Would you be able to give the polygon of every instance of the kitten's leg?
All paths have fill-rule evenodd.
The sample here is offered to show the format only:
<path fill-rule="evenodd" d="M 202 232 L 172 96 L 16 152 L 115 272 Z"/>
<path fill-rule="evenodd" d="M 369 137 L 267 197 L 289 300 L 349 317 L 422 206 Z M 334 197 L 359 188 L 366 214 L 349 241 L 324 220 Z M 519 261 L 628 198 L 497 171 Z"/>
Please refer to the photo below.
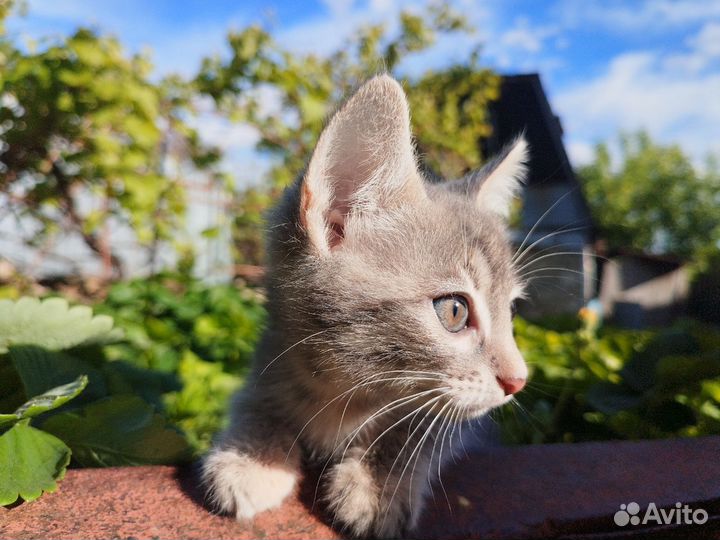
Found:
<path fill-rule="evenodd" d="M 293 439 L 288 429 L 280 422 L 268 416 L 251 412 L 240 412 L 204 460 L 202 470 L 203 481 L 207 488 L 210 501 L 221 512 L 235 515 L 237 519 L 248 519 L 260 512 L 280 505 L 295 487 L 299 472 L 299 449 L 295 448 L 288 456 Z M 252 407 L 241 406 L 239 410 L 253 411 Z"/>
<path fill-rule="evenodd" d="M 385 448 L 382 452 L 372 452 L 366 455 L 364 446 L 349 449 L 342 461 L 334 466 L 328 474 L 325 493 L 329 508 L 334 516 L 334 522 L 357 537 L 398 538 L 406 534 L 415 527 L 424 507 L 425 494 L 428 488 L 428 473 L 430 462 L 426 452 L 422 451 L 415 455 L 407 468 L 409 452 L 403 449 L 401 459 L 394 461 L 401 450 L 399 446 L 394 450 Z"/>

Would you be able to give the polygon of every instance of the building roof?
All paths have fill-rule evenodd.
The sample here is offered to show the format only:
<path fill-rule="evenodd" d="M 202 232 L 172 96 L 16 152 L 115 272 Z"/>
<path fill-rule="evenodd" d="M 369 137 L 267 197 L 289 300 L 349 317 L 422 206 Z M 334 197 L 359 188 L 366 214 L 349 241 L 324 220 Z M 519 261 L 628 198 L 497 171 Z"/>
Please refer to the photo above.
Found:
<path fill-rule="evenodd" d="M 575 176 L 566 153 L 562 140 L 563 131 L 559 119 L 552 111 L 538 74 L 523 74 L 502 76 L 500 98 L 490 104 L 490 117 L 493 128 L 493 135 L 485 142 L 488 155 L 496 154 L 501 148 L 515 139 L 522 132 L 530 144 L 531 154 L 531 165 L 527 185 L 569 181 L 576 182 Z"/>
<path fill-rule="evenodd" d="M 584 215 L 583 221 L 589 225 L 587 232 L 594 238 L 595 229 L 588 206 L 581 187 L 570 163 L 562 140 L 563 132 L 560 120 L 552 111 L 538 73 L 502 76 L 499 100 L 491 103 L 489 108 L 490 120 L 493 127 L 493 134 L 483 142 L 484 155 L 492 155 L 496 154 L 523 132 L 530 146 L 529 174 L 526 183 L 527 187 L 559 187 L 570 196 L 555 211 L 563 212 L 561 207 L 574 201 L 575 206 L 581 208 Z"/>

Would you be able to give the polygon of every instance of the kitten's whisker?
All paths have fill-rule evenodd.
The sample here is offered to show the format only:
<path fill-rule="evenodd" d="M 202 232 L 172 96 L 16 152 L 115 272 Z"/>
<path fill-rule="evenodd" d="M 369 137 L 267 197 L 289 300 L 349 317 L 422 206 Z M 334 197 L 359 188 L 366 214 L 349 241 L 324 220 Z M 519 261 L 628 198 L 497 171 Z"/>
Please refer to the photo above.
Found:
<path fill-rule="evenodd" d="M 462 422 L 462 410 L 459 406 L 455 405 L 452 421 L 452 428 L 449 432 L 447 446 L 448 444 L 448 450 L 454 462 L 456 463 L 455 453 L 453 450 L 454 443 L 453 442 L 456 427 Z M 446 496 L 446 500 L 448 504 L 449 512 L 453 514 L 453 509 L 441 478 L 442 458 L 444 448 L 442 440 L 440 450 L 440 460 L 438 464 L 438 478 L 442 488 Z"/>
<path fill-rule="evenodd" d="M 528 388 L 540 389 L 539 387 L 543 386 L 555 390 L 559 390 L 565 386 L 562 384 L 542 383 L 538 381 L 528 380 L 527 383 Z M 554 395 L 556 394 L 551 394 Z"/>
<path fill-rule="evenodd" d="M 382 382 L 394 381 L 398 378 L 380 379 L 373 379 L 372 376 L 366 379 L 362 382 L 336 396 L 328 402 L 309 419 L 303 426 L 290 447 L 287 453 L 286 462 L 289 457 L 292 450 L 302 434 L 312 421 L 330 406 L 339 399 L 352 392 L 353 393 L 362 388 L 374 384 Z M 437 379 L 415 379 L 418 380 L 431 380 L 435 381 Z"/>
<path fill-rule="evenodd" d="M 522 271 L 536 263 L 547 258 L 554 257 L 570 255 L 585 255 L 581 252 L 557 251 L 555 252 L 547 253 L 536 258 L 526 263 L 522 266 L 516 269 L 517 273 L 522 275 Z"/>
<path fill-rule="evenodd" d="M 586 225 L 575 227 L 569 227 L 569 226 L 582 220 L 576 220 L 575 222 L 569 223 L 562 226 L 542 236 L 526 247 L 522 252 L 512 259 L 513 264 L 518 264 L 523 262 L 523 260 L 527 255 L 532 254 L 532 249 L 537 245 L 548 239 L 558 235 L 584 230 L 589 227 Z M 549 246 L 543 249 L 551 249 L 559 246 Z"/>
<path fill-rule="evenodd" d="M 559 250 L 567 250 L 577 245 L 576 243 L 570 242 L 563 242 L 540 249 L 536 252 L 532 253 L 528 252 L 528 255 L 535 255 L 535 258 L 528 259 L 524 257 L 519 259 L 512 264 L 517 272 L 518 265 L 523 264 L 531 265 L 540 255 L 557 252 Z M 599 259 L 607 260 L 607 258 L 602 256 L 580 251 L 575 251 L 571 254 L 584 256 L 584 255 Z M 565 230 L 560 232 L 566 232 Z"/>
<path fill-rule="evenodd" d="M 451 435 L 451 441 L 454 436 L 456 426 L 458 429 L 458 435 L 465 457 L 467 458 L 469 457 L 466 449 L 464 443 L 462 428 L 465 421 L 468 404 L 459 409 L 458 421 L 453 428 Z M 457 458 L 453 452 L 453 462 L 457 464 Z"/>
<path fill-rule="evenodd" d="M 551 206 L 544 212 L 531 228 L 514 254 L 512 259 L 515 260 L 517 254 L 521 251 L 525 244 L 537 227 L 548 214 L 577 188 L 573 188 L 563 195 Z"/>
<path fill-rule="evenodd" d="M 342 458 L 337 461 L 341 462 L 355 437 L 359 434 L 365 425 L 381 416 L 405 405 L 435 390 L 435 389 L 425 391 L 400 398 L 388 404 L 376 411 L 357 428 L 351 431 L 343 440 L 336 444 L 335 448 L 329 455 L 319 475 L 315 490 L 313 501 L 313 505 L 315 504 L 321 480 L 325 471 L 340 447 L 348 439 L 348 443 L 343 451 Z M 434 401 L 434 399 L 424 403 L 414 410 L 411 414 L 417 414 L 425 407 Z"/>
<path fill-rule="evenodd" d="M 428 437 L 432 432 L 433 427 L 443 414 L 446 409 L 450 406 L 452 406 L 452 402 L 448 401 L 438 412 L 432 420 L 422 436 L 411 453 L 401 473 L 389 502 L 388 503 L 388 510 L 385 515 L 382 525 L 384 526 L 386 520 L 393 501 L 401 484 L 408 467 L 415 456 L 417 455 L 414 462 L 413 471 L 421 454 L 419 453 Z"/>
<path fill-rule="evenodd" d="M 451 425 L 452 425 L 454 430 L 457 414 L 459 410 L 457 406 L 453 405 L 451 409 L 451 413 L 448 417 L 444 430 L 442 433 L 437 466 L 437 470 L 438 482 L 440 485 L 447 503 L 449 511 L 452 515 L 452 507 L 448 495 L 441 477 L 442 459 L 443 451 L 445 442 L 445 438 Z M 435 445 L 437 442 L 437 437 L 434 443 L 429 466 L 430 468 L 432 465 L 432 456 L 434 455 Z M 452 434 L 449 441 L 450 446 L 452 443 Z M 428 477 L 430 477 L 430 473 L 428 471 Z M 412 483 L 412 473 L 411 475 L 411 485 Z"/>
<path fill-rule="evenodd" d="M 376 437 L 373 441 L 367 448 L 359 460 L 361 462 L 369 452 L 376 443 L 386 434 L 401 423 L 412 415 L 416 411 L 414 411 L 399 420 L 383 431 L 380 435 Z M 452 387 L 440 387 L 425 392 L 422 394 L 426 394 L 433 391 L 441 391 L 450 390 Z M 434 398 L 436 400 L 444 397 L 441 395 Z"/>
<path fill-rule="evenodd" d="M 430 454 L 428 464 L 428 473 L 426 477 L 429 486 L 434 500 L 434 493 L 430 471 L 432 467 L 434 455 L 437 443 L 444 426 L 449 422 L 449 415 L 443 415 L 440 425 L 434 434 L 433 439 L 433 445 Z M 422 452 L 419 452 L 416 457 L 411 472 L 409 480 L 409 488 L 408 497 L 410 509 L 412 512 L 412 497 L 414 473 L 416 469 L 419 458 Z"/>
<path fill-rule="evenodd" d="M 545 271 L 555 271 L 566 272 L 574 274 L 579 274 L 584 275 L 584 273 L 578 270 L 560 267 L 544 267 L 539 269 L 531 270 L 526 273 L 521 277 L 526 278 L 529 276 Z"/>
<path fill-rule="evenodd" d="M 530 419 L 530 425 L 535 431 L 544 435 L 546 433 L 543 429 L 544 425 L 533 413 L 528 410 L 514 397 L 509 403 L 511 403 L 524 414 Z"/>
<path fill-rule="evenodd" d="M 436 401 L 429 410 L 425 414 L 418 424 L 408 436 L 393 462 L 387 475 L 381 492 L 380 499 L 381 501 L 386 490 L 393 471 L 398 461 L 402 457 L 403 453 L 415 434 L 420 428 L 438 404 Z M 439 398 L 444 396 L 446 394 L 442 394 Z"/>
<path fill-rule="evenodd" d="M 260 377 L 264 374 L 271 365 L 285 354 L 291 350 L 298 345 L 299 345 L 311 338 L 326 332 L 330 329 L 326 329 L 317 332 L 306 337 L 298 341 L 283 351 L 265 366 L 265 367 L 260 373 Z"/>
<path fill-rule="evenodd" d="M 533 264 L 537 263 L 541 260 L 551 257 L 561 256 L 566 255 L 586 255 L 582 252 L 564 251 L 559 251 L 557 252 L 549 253 L 538 257 L 526 263 L 522 266 L 516 269 L 516 273 L 521 273 L 525 269 Z"/>
<path fill-rule="evenodd" d="M 439 390 L 441 390 L 437 388 L 426 390 L 394 401 L 389 403 L 373 413 L 366 419 L 362 423 L 343 439 L 340 444 L 344 443 L 349 437 L 350 439 L 343 452 L 341 459 L 341 461 L 353 440 L 368 424 L 374 421 L 381 416 L 399 408 L 418 398 Z M 426 402 L 423 406 L 436 401 L 443 396 L 438 396 Z M 406 416 L 410 416 L 420 409 L 417 409 Z M 397 403 L 401 401 L 404 403 Z"/>

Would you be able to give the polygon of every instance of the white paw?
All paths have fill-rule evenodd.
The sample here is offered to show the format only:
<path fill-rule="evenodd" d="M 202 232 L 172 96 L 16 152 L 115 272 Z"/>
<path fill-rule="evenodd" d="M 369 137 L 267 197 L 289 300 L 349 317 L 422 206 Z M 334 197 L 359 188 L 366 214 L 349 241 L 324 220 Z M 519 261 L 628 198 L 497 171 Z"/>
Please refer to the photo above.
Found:
<path fill-rule="evenodd" d="M 203 462 L 203 480 L 207 488 L 211 502 L 222 512 L 233 514 L 239 519 L 248 519 L 265 510 L 279 506 L 286 497 L 293 491 L 297 477 L 296 473 L 289 468 L 261 464 L 247 456 L 228 450 L 213 450 Z"/>
<path fill-rule="evenodd" d="M 371 531 L 379 512 L 379 497 L 378 489 L 372 477 L 361 462 L 355 459 L 348 459 L 334 467 L 328 487 L 327 498 L 329 506 L 334 515 L 334 519 L 356 535 L 365 536 Z"/>

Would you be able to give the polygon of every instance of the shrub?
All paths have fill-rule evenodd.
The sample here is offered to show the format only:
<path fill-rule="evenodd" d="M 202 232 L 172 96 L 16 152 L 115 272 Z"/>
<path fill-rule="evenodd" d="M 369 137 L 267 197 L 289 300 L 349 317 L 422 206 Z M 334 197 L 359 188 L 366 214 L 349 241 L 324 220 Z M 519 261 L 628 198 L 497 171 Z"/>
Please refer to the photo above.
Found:
<path fill-rule="evenodd" d="M 189 446 L 181 434 L 167 424 L 166 419 L 156 412 L 151 402 L 131 392 L 142 385 L 146 394 L 166 392 L 174 387 L 174 381 L 120 361 L 109 362 L 103 353 L 103 345 L 122 338 L 109 316 L 93 316 L 91 308 L 83 306 L 69 307 L 65 300 L 58 298 L 42 300 L 22 298 L 16 302 L 0 300 L 0 439 L 0 505 L 13 504 L 19 497 L 29 502 L 47 491 L 53 491 L 71 462 L 81 466 L 106 466 L 180 462 L 189 456 Z"/>
<path fill-rule="evenodd" d="M 610 327 L 598 328 L 594 315 L 584 310 L 575 329 L 560 331 L 519 320 L 516 324 L 517 340 L 532 371 L 527 389 L 518 396 L 518 415 L 504 414 L 500 425 L 506 441 L 512 443 L 566 442 L 614 439 L 639 439 L 720 434 L 720 329 L 692 320 L 680 321 L 670 328 L 652 331 L 630 331 Z"/>
<path fill-rule="evenodd" d="M 164 408 L 169 420 L 184 431 L 196 454 L 208 448 L 212 435 L 221 428 L 230 394 L 241 385 L 265 317 L 261 294 L 255 290 L 230 284 L 207 285 L 201 281 L 178 274 L 162 274 L 149 279 L 138 279 L 113 285 L 105 301 L 95 307 L 98 311 L 112 316 L 125 333 L 125 340 L 105 347 L 109 358 L 131 362 L 135 367 L 174 377 L 180 383 L 177 389 L 157 398 L 156 405 Z"/>

